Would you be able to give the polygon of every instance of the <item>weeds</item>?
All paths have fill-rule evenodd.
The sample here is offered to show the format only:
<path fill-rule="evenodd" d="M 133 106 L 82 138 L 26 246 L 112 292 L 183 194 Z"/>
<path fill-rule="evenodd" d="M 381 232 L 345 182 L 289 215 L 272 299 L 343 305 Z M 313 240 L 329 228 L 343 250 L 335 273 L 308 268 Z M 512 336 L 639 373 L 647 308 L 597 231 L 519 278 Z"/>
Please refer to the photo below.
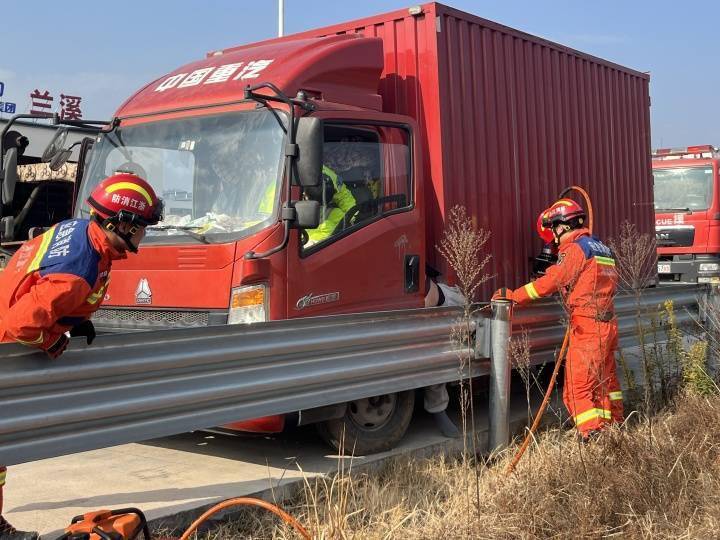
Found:
<path fill-rule="evenodd" d="M 315 539 L 374 539 L 479 538 L 483 539 L 546 538 L 566 539 L 612 537 L 627 538 L 717 538 L 720 525 L 720 429 L 720 397 L 705 398 L 684 392 L 652 425 L 645 420 L 624 431 L 616 428 L 604 434 L 596 444 L 580 448 L 567 433 L 557 430 L 542 435 L 532 461 L 521 462 L 515 475 L 506 478 L 504 468 L 514 449 L 508 449 L 495 467 L 479 469 L 483 496 L 479 508 L 469 504 L 462 490 L 472 464 L 440 457 L 427 460 L 395 459 L 373 474 L 355 474 L 351 487 L 344 488 L 344 519 L 337 519 L 339 489 L 319 480 L 310 487 L 286 508 L 303 523 L 312 523 Z M 293 533 L 268 516 L 259 516 L 225 525 L 208 538 L 295 539 Z M 577 480 L 582 458 L 585 469 L 582 482 Z"/>
<path fill-rule="evenodd" d="M 450 339 L 458 345 L 460 376 L 460 406 L 464 449 L 463 456 L 467 459 L 468 451 L 466 445 L 468 430 L 467 411 L 470 411 L 470 428 L 472 457 L 478 456 L 477 439 L 475 427 L 473 392 L 473 364 L 474 354 L 473 331 L 473 304 L 480 286 L 491 278 L 484 270 L 492 255 L 482 255 L 482 250 L 490 237 L 490 233 L 478 228 L 463 206 L 452 207 L 441 243 L 437 248 L 455 274 L 460 291 L 464 299 L 463 314 Z M 479 480 L 476 475 L 475 489 L 476 503 L 480 504 Z"/>

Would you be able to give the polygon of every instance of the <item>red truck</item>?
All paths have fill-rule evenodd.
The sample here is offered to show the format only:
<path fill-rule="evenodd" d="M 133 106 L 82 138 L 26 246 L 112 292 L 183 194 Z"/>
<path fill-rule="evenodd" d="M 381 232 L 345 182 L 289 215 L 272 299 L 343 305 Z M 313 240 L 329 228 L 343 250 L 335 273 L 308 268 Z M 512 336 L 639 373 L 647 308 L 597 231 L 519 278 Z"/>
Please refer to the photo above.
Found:
<path fill-rule="evenodd" d="M 518 286 L 528 279 L 533 257 L 543 247 L 533 231 L 537 216 L 567 186 L 580 183 L 595 197 L 597 232 L 606 239 L 628 218 L 644 232 L 652 232 L 648 75 L 612 63 L 436 3 L 428 4 L 276 39 L 214 51 L 147 84 L 120 106 L 110 126 L 98 135 L 86 164 L 79 201 L 103 178 L 119 169 L 145 176 L 166 201 L 166 220 L 150 231 L 139 254 L 116 265 L 105 301 L 94 320 L 98 327 L 126 330 L 250 323 L 310 316 L 423 307 L 426 262 L 452 277 L 436 251 L 449 211 L 462 204 L 479 226 L 493 232 L 488 246 L 494 277 L 482 291 L 484 300 L 499 285 Z M 378 396 L 301 416 L 303 422 L 344 423 L 374 441 L 396 440 L 406 429 L 414 404 L 405 395 Z M 286 417 L 278 416 L 232 426 L 263 431 L 281 431 Z M 326 225 L 341 204 L 336 194 L 350 192 L 354 203 L 318 235 L 317 219 Z"/>
<path fill-rule="evenodd" d="M 720 160 L 719 150 L 711 145 L 699 145 L 682 148 L 672 148 L 658 149 L 653 152 L 653 162 L 656 232 L 658 251 L 658 274 L 660 282 L 693 283 L 720 283 L 720 199 L 718 187 L 718 171 Z"/>

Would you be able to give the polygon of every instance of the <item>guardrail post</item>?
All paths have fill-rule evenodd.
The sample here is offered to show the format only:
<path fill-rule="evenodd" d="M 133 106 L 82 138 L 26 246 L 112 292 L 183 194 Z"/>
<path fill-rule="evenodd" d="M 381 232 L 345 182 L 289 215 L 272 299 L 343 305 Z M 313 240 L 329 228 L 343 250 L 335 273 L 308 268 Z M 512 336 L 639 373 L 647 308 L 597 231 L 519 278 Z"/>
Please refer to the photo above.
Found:
<path fill-rule="evenodd" d="M 708 368 L 713 376 L 717 374 L 719 355 L 718 347 L 712 345 L 717 344 L 720 337 L 720 285 L 712 284 L 708 289 L 705 299 L 704 305 L 700 308 L 704 313 L 704 320 L 709 336 Z"/>
<path fill-rule="evenodd" d="M 491 360 L 490 364 L 489 449 L 491 451 L 500 449 L 508 445 L 510 438 L 510 394 L 511 368 L 509 354 L 509 341 L 511 334 L 511 314 L 512 302 L 505 300 L 492 300 L 491 305 L 492 312 L 491 331 Z"/>

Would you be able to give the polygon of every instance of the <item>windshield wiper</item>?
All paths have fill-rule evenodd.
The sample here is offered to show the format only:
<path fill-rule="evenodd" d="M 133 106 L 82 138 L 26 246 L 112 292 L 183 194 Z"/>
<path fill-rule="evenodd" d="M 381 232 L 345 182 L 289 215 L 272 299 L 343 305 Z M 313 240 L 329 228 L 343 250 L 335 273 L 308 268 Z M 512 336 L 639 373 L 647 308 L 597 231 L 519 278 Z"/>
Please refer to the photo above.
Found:
<path fill-rule="evenodd" d="M 669 208 L 657 208 L 655 212 L 660 211 L 660 212 L 665 211 L 672 211 L 681 212 L 679 211 L 685 212 L 692 213 L 691 209 L 689 208 L 684 208 L 678 207 L 676 208 L 673 207 Z"/>
<path fill-rule="evenodd" d="M 187 235 L 203 243 L 208 244 L 212 243 L 204 235 L 193 231 L 197 229 L 203 228 L 198 226 L 190 226 L 158 225 L 153 226 L 148 226 L 147 229 L 150 230 L 176 230 L 181 231 Z"/>

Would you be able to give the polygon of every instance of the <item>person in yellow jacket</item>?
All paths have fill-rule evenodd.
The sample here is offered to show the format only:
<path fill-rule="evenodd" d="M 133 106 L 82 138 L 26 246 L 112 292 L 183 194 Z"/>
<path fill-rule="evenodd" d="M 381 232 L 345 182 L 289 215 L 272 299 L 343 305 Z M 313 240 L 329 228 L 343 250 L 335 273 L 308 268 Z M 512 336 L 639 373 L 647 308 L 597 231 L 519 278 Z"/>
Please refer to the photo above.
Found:
<path fill-rule="evenodd" d="M 305 189 L 308 197 L 321 203 L 323 214 L 318 228 L 307 230 L 309 239 L 305 246 L 308 247 L 323 241 L 332 236 L 338 226 L 343 220 L 349 210 L 356 206 L 356 201 L 350 190 L 344 185 L 336 172 L 325 164 L 322 170 L 322 180 L 319 186 Z"/>
<path fill-rule="evenodd" d="M 338 174 L 325 164 L 322 169 L 322 180 L 319 186 L 304 189 L 308 197 L 321 203 L 323 212 L 319 226 L 314 229 L 307 230 L 309 241 L 304 245 L 309 246 L 320 242 L 330 237 L 350 209 L 356 206 L 356 201 L 352 193 L 342 182 Z M 273 211 L 275 200 L 276 188 L 274 182 L 266 190 L 260 202 L 257 213 L 270 215 Z"/>

